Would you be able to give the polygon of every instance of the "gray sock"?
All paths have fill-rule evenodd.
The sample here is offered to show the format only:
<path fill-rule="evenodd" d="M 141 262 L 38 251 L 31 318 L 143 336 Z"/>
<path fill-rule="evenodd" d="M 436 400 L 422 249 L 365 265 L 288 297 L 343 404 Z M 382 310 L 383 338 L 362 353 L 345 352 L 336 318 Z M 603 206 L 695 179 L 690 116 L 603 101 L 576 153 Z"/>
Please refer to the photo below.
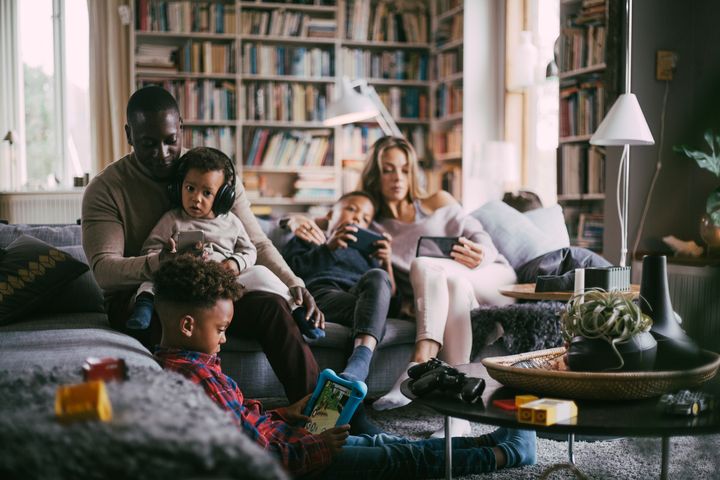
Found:
<path fill-rule="evenodd" d="M 341 376 L 350 380 L 354 380 L 365 381 L 369 372 L 369 366 L 372 358 L 373 352 L 370 348 L 359 344 L 354 350 L 348 361 L 344 370 L 341 374 Z"/>

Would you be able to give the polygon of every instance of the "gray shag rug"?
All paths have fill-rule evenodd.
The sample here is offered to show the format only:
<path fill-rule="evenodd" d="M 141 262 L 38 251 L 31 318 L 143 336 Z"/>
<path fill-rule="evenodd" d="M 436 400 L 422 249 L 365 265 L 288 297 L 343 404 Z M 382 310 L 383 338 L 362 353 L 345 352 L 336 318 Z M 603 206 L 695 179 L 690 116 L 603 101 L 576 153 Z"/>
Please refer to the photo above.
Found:
<path fill-rule="evenodd" d="M 113 418 L 111 422 L 86 421 L 63 425 L 56 420 L 54 414 L 55 391 L 58 385 L 83 382 L 78 369 L 56 368 L 50 371 L 0 372 L 0 479 L 97 479 L 120 478 L 144 479 L 175 478 L 202 478 L 283 479 L 287 477 L 278 464 L 265 452 L 241 432 L 228 413 L 221 410 L 207 397 L 202 389 L 175 373 L 137 368 L 131 368 L 127 382 L 106 384 L 113 411 Z"/>
<path fill-rule="evenodd" d="M 655 479 L 660 477 L 661 443 L 659 438 L 625 438 L 605 441 L 576 441 L 574 447 L 576 465 L 584 475 L 591 479 L 604 480 L 626 480 Z M 717 454 L 720 449 L 720 435 L 706 435 L 694 437 L 673 437 L 671 441 L 669 479 L 720 479 L 720 459 Z M 390 411 L 376 412 L 369 405 L 366 409 L 370 417 L 385 431 L 396 433 L 412 438 L 426 438 L 443 425 L 443 418 L 430 409 L 411 404 L 405 407 Z M 568 462 L 567 442 L 538 438 L 537 465 L 504 470 L 489 474 L 482 474 L 460 477 L 464 479 L 504 480 L 515 479 L 539 479 L 548 467 Z M 473 423 L 472 430 L 473 437 L 492 432 L 496 427 Z M 549 473 L 548 480 L 573 479 L 578 477 L 567 471 L 558 471 Z"/>

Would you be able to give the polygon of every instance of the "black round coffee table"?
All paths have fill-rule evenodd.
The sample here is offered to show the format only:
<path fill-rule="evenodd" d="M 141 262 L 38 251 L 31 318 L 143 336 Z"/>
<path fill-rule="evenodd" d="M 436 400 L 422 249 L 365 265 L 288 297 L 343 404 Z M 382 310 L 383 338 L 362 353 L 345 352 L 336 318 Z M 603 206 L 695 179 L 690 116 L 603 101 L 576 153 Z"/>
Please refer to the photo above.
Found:
<path fill-rule="evenodd" d="M 606 401 L 575 400 L 579 412 L 577 417 L 546 426 L 519 423 L 516 419 L 515 412 L 507 411 L 493 405 L 493 399 L 514 399 L 515 395 L 529 393 L 503 386 L 489 376 L 485 367 L 480 362 L 456 367 L 462 372 L 474 377 L 483 378 L 487 384 L 480 403 L 468 404 L 453 396 L 437 392 L 420 397 L 414 396 L 408 387 L 410 380 L 406 380 L 401 387 L 402 393 L 420 404 L 428 406 L 445 416 L 446 446 L 446 478 L 451 478 L 450 440 L 447 436 L 450 417 L 463 418 L 475 422 L 512 428 L 530 429 L 568 435 L 568 449 L 570 464 L 575 465 L 572 450 L 575 435 L 612 436 L 662 437 L 661 478 L 667 479 L 670 441 L 672 436 L 720 433 L 720 406 L 697 417 L 671 416 L 658 411 L 656 407 L 658 398 L 638 400 Z M 720 375 L 702 385 L 701 391 L 714 394 L 716 399 L 720 399 Z"/>

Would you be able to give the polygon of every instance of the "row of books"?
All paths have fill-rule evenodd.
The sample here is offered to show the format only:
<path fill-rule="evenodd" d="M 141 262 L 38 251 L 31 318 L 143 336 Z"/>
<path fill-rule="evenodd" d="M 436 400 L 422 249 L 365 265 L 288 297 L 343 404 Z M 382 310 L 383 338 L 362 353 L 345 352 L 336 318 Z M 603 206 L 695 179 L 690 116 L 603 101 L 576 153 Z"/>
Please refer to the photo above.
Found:
<path fill-rule="evenodd" d="M 136 14 L 136 29 L 140 31 L 185 32 L 236 33 L 236 11 L 234 5 L 219 1 L 211 2 L 192 1 L 186 0 L 178 1 L 138 0 Z"/>
<path fill-rule="evenodd" d="M 580 144 L 563 144 L 560 149 L 558 172 L 558 193 L 566 195 L 591 194 L 605 193 L 605 152 L 602 148 Z"/>
<path fill-rule="evenodd" d="M 377 78 L 401 80 L 428 80 L 428 54 L 423 52 L 400 50 L 373 51 L 362 49 L 356 49 L 342 48 L 342 66 L 344 74 L 352 78 Z"/>
<path fill-rule="evenodd" d="M 235 71 L 235 50 L 232 44 L 204 41 L 202 42 L 191 42 L 181 46 L 176 46 L 145 43 L 140 43 L 136 50 L 136 66 L 145 73 L 189 72 L 204 73 L 231 73 Z"/>
<path fill-rule="evenodd" d="M 598 25 L 590 24 L 582 28 L 563 28 L 560 40 L 562 44 L 560 48 L 562 55 L 560 59 L 560 67 L 561 71 L 570 71 L 604 63 L 607 37 L 607 28 L 603 25 Z"/>
<path fill-rule="evenodd" d="M 341 157 L 344 160 L 359 160 L 364 161 L 371 146 L 379 139 L 386 135 L 379 127 L 368 125 L 346 125 L 341 130 L 339 140 L 342 147 Z M 401 131 L 404 137 L 409 139 L 414 148 L 419 159 L 424 158 L 426 154 L 427 130 L 424 126 L 414 126 L 416 127 L 402 129 Z"/>
<path fill-rule="evenodd" d="M 185 120 L 196 120 L 213 121 L 232 120 L 237 119 L 237 101 L 235 84 L 231 82 L 210 80 L 178 80 L 144 79 L 138 82 L 138 88 L 151 84 L 159 85 L 171 93 L 178 103 L 182 115 Z"/>
<path fill-rule="evenodd" d="M 435 37 L 435 41 L 436 47 L 441 47 L 448 43 L 457 41 L 463 39 L 463 14 L 457 14 L 447 18 L 438 25 Z"/>
<path fill-rule="evenodd" d="M 461 52 L 455 51 L 450 51 L 446 52 L 437 53 L 435 66 L 436 70 L 436 78 L 440 79 L 455 74 L 463 72 L 463 57 Z"/>
<path fill-rule="evenodd" d="M 591 249 L 601 249 L 603 244 L 604 226 L 604 216 L 600 213 L 588 213 L 584 212 L 578 214 L 577 221 L 577 235 L 573 243 L 578 246 Z"/>
<path fill-rule="evenodd" d="M 435 114 L 436 118 L 442 118 L 454 114 L 462 112 L 463 94 L 463 90 L 462 85 L 456 84 L 440 84 L 436 91 L 436 110 Z"/>
<path fill-rule="evenodd" d="M 560 90 L 560 105 L 559 109 L 560 137 L 587 135 L 594 133 L 602 120 L 605 110 L 605 87 L 601 80 L 596 79 L 581 83 L 562 86 Z"/>
<path fill-rule="evenodd" d="M 329 131 L 283 131 L 258 128 L 256 129 L 249 129 L 243 134 L 244 165 L 255 167 L 310 167 L 333 166 L 333 141 Z"/>
<path fill-rule="evenodd" d="M 426 90 L 414 87 L 391 87 L 384 89 L 381 87 L 375 86 L 379 97 L 394 119 L 424 119 L 428 118 L 428 96 Z"/>
<path fill-rule="evenodd" d="M 428 16 L 424 2 L 394 2 L 381 0 L 377 2 L 370 0 L 348 0 L 346 4 L 346 39 L 361 41 L 380 41 L 418 43 L 428 43 Z"/>
<path fill-rule="evenodd" d="M 441 189 L 446 191 L 453 195 L 457 200 L 462 198 L 462 167 L 451 167 L 442 172 L 441 181 Z"/>
<path fill-rule="evenodd" d="M 241 86 L 241 97 L 243 101 L 243 118 L 248 120 L 301 122 L 308 121 L 322 121 L 325 117 L 328 98 L 332 98 L 333 84 L 322 85 L 279 82 L 250 82 Z"/>
<path fill-rule="evenodd" d="M 201 127 L 184 127 L 183 132 L 184 146 L 204 146 L 216 148 L 222 151 L 232 158 L 236 158 L 236 146 L 234 128 L 230 127 L 211 127 L 207 128 Z"/>
<path fill-rule="evenodd" d="M 462 143 L 463 137 L 462 128 L 462 124 L 459 123 L 454 125 L 449 129 L 445 131 L 437 131 L 432 133 L 432 150 L 436 156 L 450 153 L 454 154 L 462 152 Z"/>
<path fill-rule="evenodd" d="M 247 74 L 272 75 L 288 75 L 312 77 L 334 77 L 335 66 L 333 49 L 323 48 L 289 47 L 260 45 L 246 42 L 243 46 L 242 71 Z"/>
<path fill-rule="evenodd" d="M 293 185 L 295 189 L 293 197 L 296 200 L 325 202 L 332 201 L 336 198 L 337 194 L 335 177 L 333 173 L 313 172 L 304 172 L 300 171 Z"/>
<path fill-rule="evenodd" d="M 241 19 L 241 30 L 242 34 L 293 37 L 322 38 L 335 38 L 337 30 L 337 21 L 332 18 L 320 18 L 311 16 L 305 13 L 281 10 L 263 11 L 248 10 L 243 12 Z"/>
<path fill-rule="evenodd" d="M 441 15 L 446 12 L 462 5 L 464 0 L 435 0 L 436 6 L 437 15 Z"/>

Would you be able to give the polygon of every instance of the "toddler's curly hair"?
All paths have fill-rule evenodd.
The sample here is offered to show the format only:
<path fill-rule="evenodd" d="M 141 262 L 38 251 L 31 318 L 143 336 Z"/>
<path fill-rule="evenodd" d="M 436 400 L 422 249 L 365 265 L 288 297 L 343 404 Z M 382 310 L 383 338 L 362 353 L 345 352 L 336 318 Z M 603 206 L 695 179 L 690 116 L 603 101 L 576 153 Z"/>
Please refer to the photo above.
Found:
<path fill-rule="evenodd" d="M 219 299 L 229 299 L 235 301 L 240 297 L 242 289 L 235 276 L 221 267 L 217 262 L 207 262 L 197 257 L 190 255 L 181 255 L 174 259 L 163 263 L 154 275 L 154 292 L 158 301 L 162 301 L 190 305 L 200 308 L 211 308 Z"/>

